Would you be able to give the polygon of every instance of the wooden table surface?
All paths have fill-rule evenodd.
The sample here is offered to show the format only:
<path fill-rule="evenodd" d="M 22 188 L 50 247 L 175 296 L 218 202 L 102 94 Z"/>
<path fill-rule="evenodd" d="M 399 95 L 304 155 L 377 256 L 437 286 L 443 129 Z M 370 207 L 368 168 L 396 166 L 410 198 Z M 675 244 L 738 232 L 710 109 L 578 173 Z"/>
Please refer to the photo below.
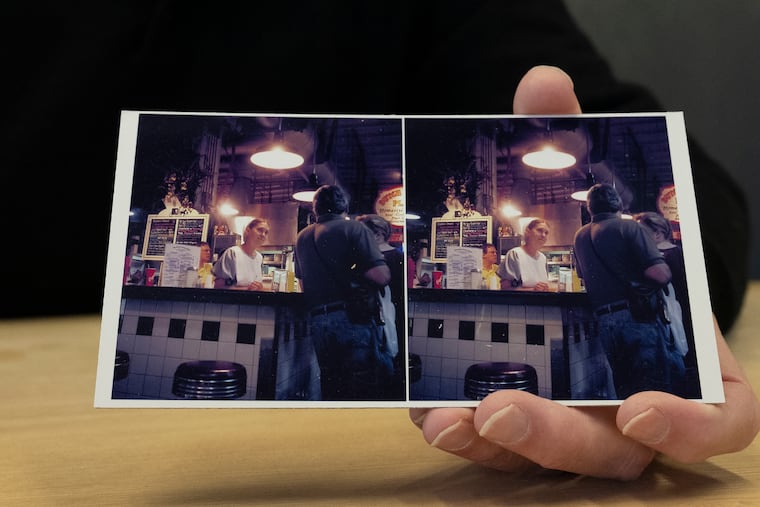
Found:
<path fill-rule="evenodd" d="M 760 438 L 743 452 L 716 457 L 697 465 L 680 465 L 664 460 L 656 461 L 636 482 L 624 483 L 553 472 L 515 476 L 484 469 L 429 447 L 401 409 L 94 409 L 93 404 L 100 316 L 0 320 L 0 506 L 69 505 L 447 505 L 458 504 L 497 505 L 599 505 L 760 505 Z M 752 283 L 741 319 L 728 339 L 760 393 L 760 311 L 760 281 Z"/>

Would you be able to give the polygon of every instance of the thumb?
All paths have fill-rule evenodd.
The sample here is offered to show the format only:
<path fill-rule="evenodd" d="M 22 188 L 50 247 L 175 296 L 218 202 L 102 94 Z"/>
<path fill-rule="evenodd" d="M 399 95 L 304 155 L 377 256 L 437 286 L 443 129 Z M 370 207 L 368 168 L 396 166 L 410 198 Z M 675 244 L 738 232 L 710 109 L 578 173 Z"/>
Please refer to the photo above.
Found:
<path fill-rule="evenodd" d="M 546 114 L 581 114 L 581 108 L 574 91 L 574 86 L 570 76 L 557 67 L 549 66 L 536 66 L 531 69 L 523 76 L 516 89 L 513 102 L 513 110 L 515 114 L 537 115 Z"/>

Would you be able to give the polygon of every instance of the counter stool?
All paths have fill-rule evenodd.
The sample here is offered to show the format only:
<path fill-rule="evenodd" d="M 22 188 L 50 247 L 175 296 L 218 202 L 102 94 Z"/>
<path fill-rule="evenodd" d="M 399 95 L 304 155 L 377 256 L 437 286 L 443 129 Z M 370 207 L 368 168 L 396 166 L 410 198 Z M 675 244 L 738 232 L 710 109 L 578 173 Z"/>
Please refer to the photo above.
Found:
<path fill-rule="evenodd" d="M 125 351 L 116 349 L 115 357 L 114 374 L 113 381 L 122 380 L 128 376 L 130 358 L 129 354 Z"/>
<path fill-rule="evenodd" d="M 231 399 L 238 398 L 244 395 L 246 391 L 247 374 L 244 366 L 234 362 L 210 360 L 199 360 L 182 363 L 178 366 L 174 374 L 172 392 L 176 396 L 186 399 Z"/>
<path fill-rule="evenodd" d="M 421 358 L 418 354 L 410 353 L 409 356 L 409 379 L 411 384 L 420 380 L 422 375 L 422 367 Z"/>
<path fill-rule="evenodd" d="M 538 383 L 536 370 L 530 365 L 512 362 L 485 362 L 471 365 L 466 372 L 464 382 L 464 394 L 468 399 L 481 400 L 489 394 L 498 390 L 507 389 L 515 389 L 527 391 L 538 396 Z"/>

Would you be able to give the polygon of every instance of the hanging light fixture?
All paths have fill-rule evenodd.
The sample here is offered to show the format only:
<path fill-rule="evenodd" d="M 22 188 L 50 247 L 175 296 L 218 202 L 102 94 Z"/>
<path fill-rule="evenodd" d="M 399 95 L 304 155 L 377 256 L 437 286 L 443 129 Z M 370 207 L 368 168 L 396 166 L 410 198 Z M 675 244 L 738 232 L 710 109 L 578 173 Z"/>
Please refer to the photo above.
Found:
<path fill-rule="evenodd" d="M 571 154 L 557 150 L 553 145 L 553 138 L 549 119 L 547 119 L 545 136 L 548 144 L 544 145 L 541 149 L 527 153 L 522 158 L 523 163 L 527 165 L 538 169 L 555 170 L 561 170 L 576 164 L 576 158 Z"/>
<path fill-rule="evenodd" d="M 510 203 L 506 203 L 506 204 L 502 206 L 500 211 L 505 218 L 509 219 L 521 216 L 523 212 Z"/>
<path fill-rule="evenodd" d="M 547 146 L 539 150 L 528 153 L 522 157 L 522 161 L 527 165 L 538 169 L 557 170 L 564 169 L 573 165 L 576 163 L 576 158 L 571 154 L 559 151 L 551 146 Z"/>
<path fill-rule="evenodd" d="M 571 198 L 574 200 L 585 202 L 587 198 L 588 191 L 595 183 L 595 179 L 589 167 L 589 171 L 586 176 L 585 185 L 585 189 L 576 191 L 571 194 Z"/>
<path fill-rule="evenodd" d="M 314 195 L 316 191 L 319 187 L 318 178 L 315 171 L 309 177 L 308 185 L 305 189 L 297 191 L 292 194 L 292 198 L 298 201 L 303 202 L 312 202 Z"/>
<path fill-rule="evenodd" d="M 251 162 L 256 165 L 264 168 L 278 170 L 286 170 L 301 166 L 305 159 L 299 154 L 287 150 L 284 140 L 284 133 L 282 129 L 282 118 L 280 118 L 278 129 L 274 133 L 273 140 L 266 150 L 254 153 L 250 158 Z"/>

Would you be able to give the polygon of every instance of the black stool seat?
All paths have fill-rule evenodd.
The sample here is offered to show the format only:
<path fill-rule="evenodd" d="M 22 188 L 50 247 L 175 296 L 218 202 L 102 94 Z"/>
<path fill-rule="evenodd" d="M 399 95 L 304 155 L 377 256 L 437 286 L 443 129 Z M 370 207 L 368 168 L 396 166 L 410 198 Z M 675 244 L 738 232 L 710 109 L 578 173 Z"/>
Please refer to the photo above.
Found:
<path fill-rule="evenodd" d="M 231 399 L 238 398 L 244 395 L 246 391 L 247 374 L 244 366 L 238 363 L 226 361 L 206 360 L 199 360 L 182 363 L 176 369 L 173 380 L 172 393 L 176 396 L 187 399 Z"/>
<path fill-rule="evenodd" d="M 471 365 L 466 371 L 464 383 L 464 395 L 469 399 L 480 400 L 493 392 L 504 389 L 515 389 L 527 391 L 538 395 L 538 383 L 536 370 L 530 365 L 512 362 L 486 362 Z"/>
<path fill-rule="evenodd" d="M 128 376 L 130 357 L 126 351 L 120 350 L 117 349 L 115 354 L 114 377 L 114 381 L 118 380 L 122 380 Z"/>

